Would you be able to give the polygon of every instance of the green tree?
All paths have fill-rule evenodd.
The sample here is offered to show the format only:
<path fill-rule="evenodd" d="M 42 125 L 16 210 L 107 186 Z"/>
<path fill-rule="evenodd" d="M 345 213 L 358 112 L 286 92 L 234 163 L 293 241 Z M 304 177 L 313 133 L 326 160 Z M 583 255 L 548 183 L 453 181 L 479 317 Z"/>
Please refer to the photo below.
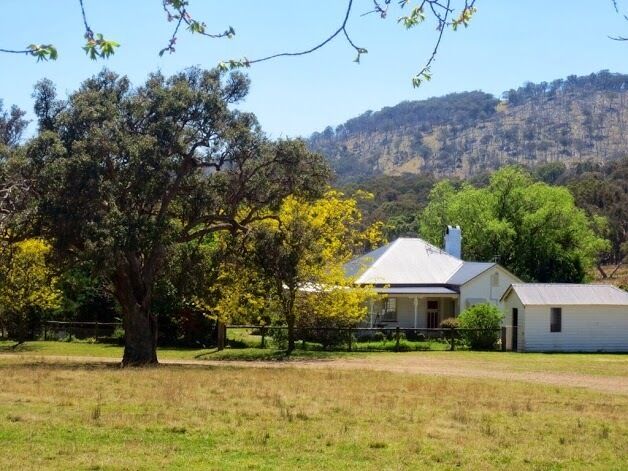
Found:
<path fill-rule="evenodd" d="M 55 287 L 56 279 L 45 261 L 51 250 L 50 245 L 41 239 L 28 239 L 10 245 L 1 252 L 0 263 L 0 321 L 6 329 L 11 337 L 20 343 L 26 340 L 35 321 L 40 318 L 42 313 L 58 308 L 60 301 L 60 293 Z"/>
<path fill-rule="evenodd" d="M 107 71 L 87 80 L 65 101 L 57 99 L 48 82 L 40 83 L 35 91 L 39 133 L 29 144 L 26 153 L 28 168 L 38 196 L 37 215 L 38 228 L 53 244 L 57 255 L 70 264 L 89 260 L 107 282 L 122 311 L 125 334 L 123 365 L 156 364 L 157 318 L 152 308 L 156 283 L 177 247 L 225 229 L 237 234 L 262 217 L 288 194 L 318 195 L 329 174 L 323 158 L 306 150 L 301 141 L 269 142 L 252 114 L 240 112 L 232 108 L 248 93 L 248 81 L 242 74 L 190 69 L 167 79 L 160 74 L 151 74 L 144 85 L 133 89 L 128 79 Z"/>
<path fill-rule="evenodd" d="M 608 230 L 606 234 L 611 242 L 610 251 L 599 261 L 605 263 L 611 263 L 619 266 L 628 254 L 626 247 L 628 243 L 628 157 L 620 160 L 608 162 L 604 165 L 588 166 L 582 166 L 583 172 L 576 167 L 568 177 L 567 186 L 574 195 L 577 204 L 586 210 L 588 214 L 603 216 L 608 220 Z M 607 277 L 606 273 L 602 273 L 602 277 Z M 603 271 L 600 265 L 599 269 Z"/>
<path fill-rule="evenodd" d="M 429 203 L 420 218 L 420 234 L 434 244 L 441 244 L 443 229 L 447 224 L 460 225 L 463 231 L 463 256 L 468 260 L 497 261 L 523 279 L 547 282 L 579 282 L 585 279 L 588 271 L 593 265 L 599 253 L 608 249 L 608 242 L 596 234 L 595 227 L 603 225 L 604 220 L 588 217 L 584 211 L 576 206 L 572 195 L 566 188 L 550 186 L 541 182 L 534 182 L 527 172 L 517 167 L 506 167 L 492 174 L 488 187 L 476 188 L 466 184 L 457 191 L 447 182 L 438 183 L 432 191 Z"/>
<path fill-rule="evenodd" d="M 496 306 L 489 304 L 479 304 L 471 307 L 462 312 L 457 319 L 459 328 L 464 329 L 471 329 L 462 331 L 462 336 L 472 350 L 488 350 L 493 349 L 500 335 L 500 329 L 503 316 L 501 312 Z"/>

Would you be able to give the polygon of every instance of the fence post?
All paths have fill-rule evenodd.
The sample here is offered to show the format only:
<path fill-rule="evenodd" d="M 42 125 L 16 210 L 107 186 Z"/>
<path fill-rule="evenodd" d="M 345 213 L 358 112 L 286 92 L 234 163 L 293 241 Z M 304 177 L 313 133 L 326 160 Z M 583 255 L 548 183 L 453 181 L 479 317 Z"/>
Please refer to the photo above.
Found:
<path fill-rule="evenodd" d="M 397 326 L 395 332 L 396 341 L 395 350 L 397 352 L 399 351 L 400 343 L 400 330 L 399 326 Z"/>
<path fill-rule="evenodd" d="M 43 323 L 43 333 L 44 341 L 48 340 L 47 339 L 47 324 L 45 320 Z"/>
<path fill-rule="evenodd" d="M 501 329 L 501 351 L 506 351 L 506 344 L 507 334 L 507 330 L 505 326 L 502 326 Z"/>
<path fill-rule="evenodd" d="M 451 344 L 450 347 L 450 351 L 454 351 L 455 349 L 455 329 L 452 327 L 450 330 L 450 340 Z"/>
<path fill-rule="evenodd" d="M 265 339 L 266 327 L 267 326 L 263 325 L 261 327 L 261 348 L 264 349 L 265 347 Z"/>
<path fill-rule="evenodd" d="M 217 321 L 217 349 L 222 351 L 225 347 L 226 343 L 226 325 L 220 321 Z"/>
<path fill-rule="evenodd" d="M 99 329 L 98 321 L 96 319 L 95 325 L 95 329 L 94 336 L 96 340 L 98 339 Z"/>
<path fill-rule="evenodd" d="M 352 351 L 352 335 L 351 328 L 349 328 L 348 331 L 349 335 L 348 342 L 349 351 Z"/>

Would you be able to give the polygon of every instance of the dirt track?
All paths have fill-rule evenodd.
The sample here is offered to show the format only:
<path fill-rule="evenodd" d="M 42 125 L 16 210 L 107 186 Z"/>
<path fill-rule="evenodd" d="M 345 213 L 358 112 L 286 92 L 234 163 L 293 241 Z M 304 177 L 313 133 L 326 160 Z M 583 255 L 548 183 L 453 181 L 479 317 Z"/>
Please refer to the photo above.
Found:
<path fill-rule="evenodd" d="M 389 356 L 377 358 L 348 358 L 324 360 L 258 361 L 241 361 L 183 360 L 165 359 L 160 361 L 162 365 L 182 365 L 195 366 L 253 368 L 302 368 L 356 370 L 369 370 L 396 373 L 473 378 L 484 378 L 505 381 L 519 381 L 567 387 L 575 387 L 619 394 L 628 394 L 628 378 L 620 376 L 601 376 L 576 373 L 524 371 L 512 371 L 504 365 L 497 365 L 487 362 L 472 362 L 463 360 L 435 358 L 427 356 Z M 56 363 L 65 362 L 93 364 L 97 363 L 118 364 L 120 359 L 111 358 L 70 356 L 46 356 L 11 354 L 2 354 L 0 358 L 11 358 Z"/>

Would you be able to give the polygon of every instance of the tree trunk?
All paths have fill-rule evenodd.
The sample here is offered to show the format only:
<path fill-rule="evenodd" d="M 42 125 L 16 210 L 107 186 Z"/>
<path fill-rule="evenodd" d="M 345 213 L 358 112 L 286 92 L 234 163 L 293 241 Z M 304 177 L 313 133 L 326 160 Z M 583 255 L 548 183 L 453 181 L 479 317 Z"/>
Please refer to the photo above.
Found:
<path fill-rule="evenodd" d="M 138 306 L 123 306 L 125 338 L 125 347 L 122 362 L 122 366 L 136 366 L 153 365 L 158 363 L 156 351 L 157 329 L 157 319 L 147 310 L 143 310 Z"/>
<path fill-rule="evenodd" d="M 294 308 L 296 292 L 296 288 L 285 290 L 283 290 L 283 285 L 279 284 L 284 294 L 283 303 L 284 314 L 288 329 L 288 342 L 287 355 L 291 354 L 295 348 L 295 325 L 296 321 L 294 313 Z"/>
<path fill-rule="evenodd" d="M 158 363 L 156 351 L 157 337 L 157 318 L 151 313 L 152 295 L 152 281 L 151 277 L 142 276 L 138 259 L 132 254 L 127 254 L 124 260 L 119 263 L 118 267 L 113 277 L 114 293 L 122 310 L 125 335 L 125 347 L 121 366 L 136 366 L 153 365 Z"/>
<path fill-rule="evenodd" d="M 294 316 L 288 316 L 287 318 L 288 336 L 288 343 L 287 354 L 291 354 L 295 348 L 295 329 L 294 331 L 295 321 Z"/>

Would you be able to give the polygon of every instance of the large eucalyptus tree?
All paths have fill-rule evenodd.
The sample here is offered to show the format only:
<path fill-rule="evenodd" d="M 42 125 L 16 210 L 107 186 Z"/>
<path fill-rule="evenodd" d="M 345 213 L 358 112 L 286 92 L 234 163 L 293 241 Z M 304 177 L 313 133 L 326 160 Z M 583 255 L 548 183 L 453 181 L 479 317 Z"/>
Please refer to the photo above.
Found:
<path fill-rule="evenodd" d="M 51 82 L 43 81 L 37 85 L 35 93 L 39 132 L 27 147 L 26 154 L 37 196 L 37 223 L 43 236 L 52 241 L 57 254 L 70 263 L 90 261 L 107 280 L 122 312 L 126 338 L 123 365 L 156 364 L 157 319 L 151 309 L 155 283 L 177 244 L 201 239 L 218 230 L 246 231 L 249 224 L 263 218 L 289 194 L 317 196 L 329 177 L 323 157 L 310 153 L 300 141 L 271 142 L 264 136 L 253 114 L 236 111 L 234 107 L 248 92 L 248 79 L 242 74 L 190 69 L 169 78 L 153 73 L 141 87 L 133 88 L 128 79 L 106 70 L 85 82 L 65 100 L 58 100 Z"/>

